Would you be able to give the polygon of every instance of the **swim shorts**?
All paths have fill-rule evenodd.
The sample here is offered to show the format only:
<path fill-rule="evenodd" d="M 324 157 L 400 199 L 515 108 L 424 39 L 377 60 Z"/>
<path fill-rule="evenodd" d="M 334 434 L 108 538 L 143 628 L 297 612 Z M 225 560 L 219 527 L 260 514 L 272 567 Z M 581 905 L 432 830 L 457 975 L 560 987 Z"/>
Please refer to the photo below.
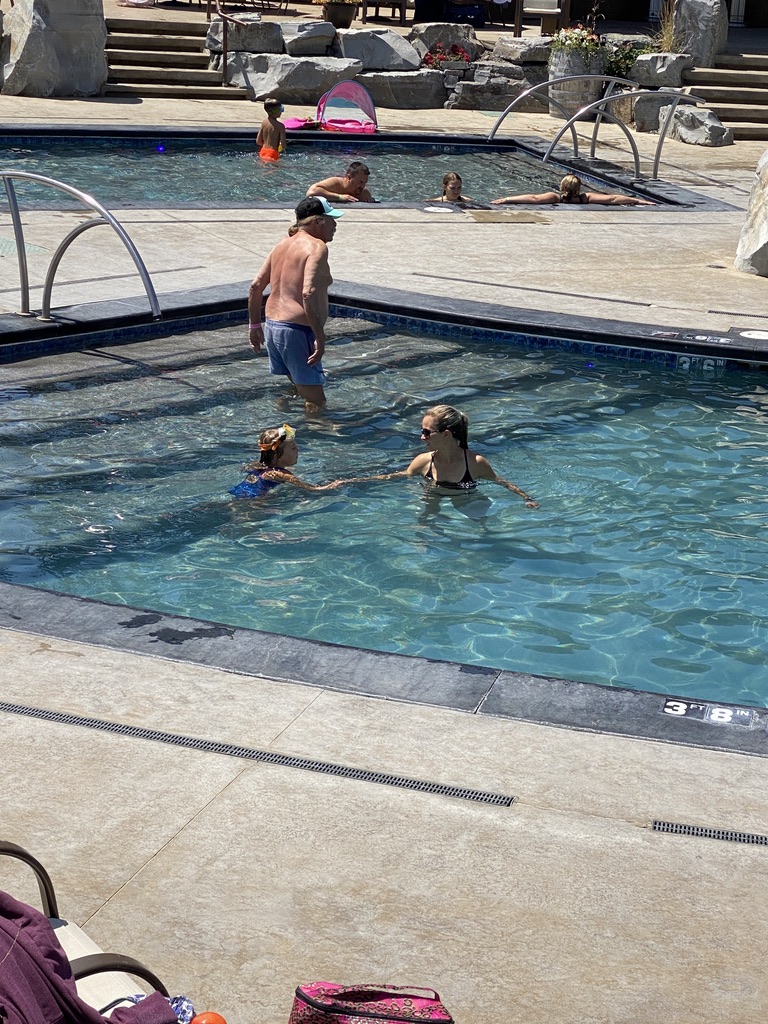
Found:
<path fill-rule="evenodd" d="M 287 322 L 275 321 L 267 319 L 264 325 L 264 334 L 269 361 L 271 374 L 289 377 L 295 384 L 308 385 L 324 385 L 325 374 L 320 364 L 308 365 L 307 360 L 314 350 L 314 334 L 308 326 Z"/>
<path fill-rule="evenodd" d="M 260 159 L 269 162 L 275 162 L 279 160 L 279 151 L 265 146 L 260 149 L 259 155 Z"/>

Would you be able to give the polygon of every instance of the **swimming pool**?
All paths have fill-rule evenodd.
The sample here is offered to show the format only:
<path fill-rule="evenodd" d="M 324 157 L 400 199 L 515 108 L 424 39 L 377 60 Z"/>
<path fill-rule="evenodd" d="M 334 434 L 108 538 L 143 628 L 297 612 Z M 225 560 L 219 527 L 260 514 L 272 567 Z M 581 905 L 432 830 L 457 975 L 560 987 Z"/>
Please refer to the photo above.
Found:
<path fill-rule="evenodd" d="M 337 321 L 327 360 L 333 419 L 311 426 L 244 346 L 240 326 L 211 333 L 193 355 L 184 336 L 153 343 L 154 357 L 141 344 L 119 348 L 119 367 L 110 373 L 78 372 L 7 392 L 0 407 L 0 433 L 5 453 L 0 574 L 2 580 L 312 639 L 699 698 L 765 706 L 766 600 L 762 532 L 766 518 L 765 381 L 757 371 L 684 373 L 650 365 L 624 365 L 577 354 L 459 343 L 454 335 L 417 337 L 368 323 Z M 527 511 L 516 497 L 489 484 L 478 498 L 430 501 L 419 481 L 392 481 L 309 495 L 278 489 L 266 503 L 228 503 L 227 489 L 240 478 L 239 464 L 252 456 L 257 429 L 287 420 L 299 429 L 300 473 L 312 482 L 403 466 L 420 448 L 418 430 L 424 408 L 444 400 L 468 411 L 473 444 L 498 470 L 541 500 L 541 511 Z"/>
<path fill-rule="evenodd" d="M 342 172 L 351 160 L 361 159 L 371 167 L 371 190 L 378 201 L 421 202 L 442 193 L 442 176 L 451 169 L 462 174 L 466 193 L 484 203 L 503 195 L 551 190 L 568 168 L 544 164 L 514 147 L 459 144 L 440 141 L 413 143 L 291 139 L 285 157 L 275 164 L 264 164 L 256 156 L 254 139 L 228 136 L 194 139 L 174 136 L 120 137 L 31 135 L 0 137 L 0 168 L 32 172 L 58 179 L 93 195 L 108 208 L 197 206 L 224 208 L 272 202 L 293 207 L 310 183 Z M 51 191 L 20 183 L 17 188 L 25 206 L 51 205 Z M 591 186 L 612 191 L 631 191 L 585 174 Z M 56 197 L 58 207 L 70 201 Z"/>

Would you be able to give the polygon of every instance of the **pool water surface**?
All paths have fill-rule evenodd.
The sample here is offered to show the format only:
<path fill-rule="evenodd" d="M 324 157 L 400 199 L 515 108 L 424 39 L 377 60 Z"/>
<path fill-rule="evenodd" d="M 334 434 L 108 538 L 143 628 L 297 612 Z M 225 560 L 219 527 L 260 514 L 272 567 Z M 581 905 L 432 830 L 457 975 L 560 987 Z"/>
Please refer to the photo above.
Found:
<path fill-rule="evenodd" d="M 255 139 L 246 141 L 165 139 L 40 138 L 23 140 L 0 139 L 0 168 L 44 174 L 91 194 L 107 207 L 196 206 L 224 208 L 261 202 L 280 202 L 294 207 L 312 182 L 342 173 L 351 160 L 363 160 L 371 169 L 370 189 L 375 198 L 382 201 L 424 201 L 441 194 L 443 174 L 456 170 L 463 176 L 465 193 L 484 203 L 504 195 L 551 190 L 564 173 L 513 151 L 450 145 L 378 145 L 352 140 L 345 146 L 290 140 L 286 154 L 276 163 L 263 163 L 256 155 Z M 25 206 L 52 203 L 51 190 L 19 183 L 16 188 Z M 56 204 L 75 202 L 55 197 Z"/>
<path fill-rule="evenodd" d="M 506 344 L 473 345 L 450 338 L 412 336 L 366 322 L 335 321 L 327 357 L 329 419 L 307 424 L 302 409 L 246 345 L 242 326 L 212 332 L 193 349 L 188 335 L 152 342 L 153 357 L 139 344 L 115 348 L 114 370 L 84 370 L 2 392 L 0 427 L 5 467 L 1 495 L 0 579 L 102 600 L 347 645 L 720 701 L 768 706 L 765 666 L 768 608 L 764 532 L 768 510 L 768 460 L 764 454 L 768 399 L 764 375 L 746 370 L 695 374 L 549 351 L 526 352 Z M 298 430 L 299 474 L 312 482 L 403 467 L 422 449 L 419 432 L 423 411 L 443 401 L 469 414 L 471 446 L 542 504 L 539 510 L 526 509 L 518 497 L 488 482 L 475 495 L 437 498 L 417 479 L 367 483 L 315 494 L 280 486 L 264 500 L 232 502 L 227 490 L 240 480 L 260 429 L 288 421 Z"/>

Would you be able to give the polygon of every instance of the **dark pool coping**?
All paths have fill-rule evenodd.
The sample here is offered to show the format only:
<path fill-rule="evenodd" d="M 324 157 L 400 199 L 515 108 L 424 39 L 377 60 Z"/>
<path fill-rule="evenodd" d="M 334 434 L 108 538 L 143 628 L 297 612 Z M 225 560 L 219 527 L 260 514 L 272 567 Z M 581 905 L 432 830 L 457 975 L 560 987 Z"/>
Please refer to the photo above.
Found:
<path fill-rule="evenodd" d="M 625 320 L 573 315 L 452 297 L 417 295 L 406 291 L 337 280 L 330 289 L 331 316 L 356 315 L 421 330 L 427 323 L 443 329 L 458 327 L 470 332 L 510 335 L 510 340 L 528 348 L 566 347 L 592 355 L 646 361 L 652 356 L 668 357 L 668 365 L 675 366 L 682 356 L 697 361 L 706 368 L 714 368 L 731 362 L 758 366 L 768 364 L 768 339 L 743 338 L 740 328 L 716 334 L 708 329 L 697 330 L 665 324 L 641 324 Z M 153 320 L 145 295 L 54 308 L 55 324 L 8 313 L 0 314 L 0 363 L 14 362 L 55 353 L 129 342 L 189 330 L 196 330 L 222 322 L 245 323 L 247 318 L 245 302 L 250 280 L 225 285 L 161 294 L 162 320 Z M 619 304 L 629 312 L 630 303 Z"/>
<path fill-rule="evenodd" d="M 735 211 L 739 208 L 726 202 L 659 179 L 637 178 L 627 170 L 599 157 L 591 161 L 583 157 L 565 159 L 560 154 L 549 161 L 549 168 L 558 173 L 578 172 L 586 184 L 596 187 L 607 184 L 633 195 L 657 200 L 661 210 L 675 208 L 704 212 Z M 351 135 L 295 130 L 288 131 L 289 139 L 343 149 L 346 159 L 350 159 L 349 151 L 357 140 L 362 146 L 386 143 L 411 146 L 487 147 L 521 152 L 536 160 L 542 160 L 550 142 L 535 136 L 499 136 L 489 141 L 486 135 L 391 131 L 381 128 L 376 135 Z M 152 126 L 68 125 L 16 124 L 12 127 L 0 128 L 0 139 L 49 138 L 102 138 L 131 141 L 139 139 L 164 140 L 253 142 L 253 129 L 175 127 L 162 129 Z M 190 204 L 147 203 L 125 206 L 120 209 L 207 209 L 238 208 L 258 209 L 281 208 L 279 203 L 228 204 L 199 202 Z M 424 202 L 388 202 L 375 205 L 386 208 L 423 208 Z M 35 207 L 39 209 L 61 209 L 62 203 L 52 203 Z M 654 208 L 642 208 L 640 214 L 652 213 Z M 567 208 L 553 208 L 559 213 L 567 213 Z"/>
<path fill-rule="evenodd" d="M 312 686 L 339 692 L 552 726 L 768 757 L 768 709 L 740 707 L 679 697 L 672 706 L 668 695 L 347 647 L 102 602 L 14 584 L 0 583 L 0 628 L 92 645 L 101 648 L 183 662 L 259 678 Z M 730 716 L 732 721 L 717 723 L 716 719 Z"/>

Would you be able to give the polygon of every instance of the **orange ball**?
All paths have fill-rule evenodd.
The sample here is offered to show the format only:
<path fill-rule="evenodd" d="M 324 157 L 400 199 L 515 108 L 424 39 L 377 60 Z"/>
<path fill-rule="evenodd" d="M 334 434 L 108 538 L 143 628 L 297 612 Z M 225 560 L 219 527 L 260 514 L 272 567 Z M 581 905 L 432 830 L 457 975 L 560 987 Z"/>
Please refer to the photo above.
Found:
<path fill-rule="evenodd" d="M 225 1018 L 216 1012 L 206 1011 L 196 1015 L 192 1020 L 191 1024 L 227 1024 Z"/>

